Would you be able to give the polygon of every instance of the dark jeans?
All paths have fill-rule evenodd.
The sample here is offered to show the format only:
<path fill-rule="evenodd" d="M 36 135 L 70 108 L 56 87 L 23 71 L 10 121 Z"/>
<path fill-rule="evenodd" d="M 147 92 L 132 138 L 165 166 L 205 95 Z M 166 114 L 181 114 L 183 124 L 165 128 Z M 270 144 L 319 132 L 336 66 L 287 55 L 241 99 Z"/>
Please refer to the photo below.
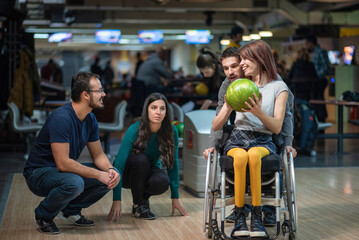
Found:
<path fill-rule="evenodd" d="M 150 163 L 146 155 L 142 154 L 132 154 L 127 160 L 125 168 L 123 175 L 123 182 L 122 186 L 125 188 L 131 189 L 134 204 L 142 205 L 147 200 L 153 195 L 159 195 L 163 193 L 168 189 L 170 182 L 168 175 L 162 170 L 157 168 L 151 168 Z"/>
<path fill-rule="evenodd" d="M 33 171 L 32 175 L 27 178 L 26 181 L 30 190 L 36 195 L 44 198 L 35 210 L 35 214 L 45 219 L 51 220 L 57 216 L 61 210 L 66 215 L 74 215 L 81 214 L 81 210 L 90 206 L 102 198 L 109 190 L 106 185 L 96 179 L 89 178 L 85 178 L 73 173 L 59 172 L 56 167 L 42 167 L 44 168 L 39 168 Z M 95 164 L 84 164 L 84 165 L 95 168 Z"/>

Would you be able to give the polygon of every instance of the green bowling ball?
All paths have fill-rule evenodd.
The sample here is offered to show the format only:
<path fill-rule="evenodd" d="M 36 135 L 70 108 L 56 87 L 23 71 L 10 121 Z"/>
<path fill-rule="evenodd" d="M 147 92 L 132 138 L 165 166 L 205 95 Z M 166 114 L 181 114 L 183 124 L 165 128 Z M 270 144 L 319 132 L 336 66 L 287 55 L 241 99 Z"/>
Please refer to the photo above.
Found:
<path fill-rule="evenodd" d="M 176 121 L 173 125 L 176 127 L 178 134 L 179 138 L 183 138 L 184 125 L 183 122 Z"/>
<path fill-rule="evenodd" d="M 252 81 L 248 79 L 242 78 L 244 79 L 238 79 L 232 82 L 228 87 L 226 93 L 226 99 L 227 103 L 231 106 L 232 109 L 238 112 L 243 112 L 241 108 L 249 110 L 248 109 L 247 105 L 244 103 L 247 102 L 250 104 L 249 98 L 250 96 L 253 100 L 254 98 L 253 93 L 255 93 L 259 99 L 260 97 L 259 90 L 255 83 Z"/>

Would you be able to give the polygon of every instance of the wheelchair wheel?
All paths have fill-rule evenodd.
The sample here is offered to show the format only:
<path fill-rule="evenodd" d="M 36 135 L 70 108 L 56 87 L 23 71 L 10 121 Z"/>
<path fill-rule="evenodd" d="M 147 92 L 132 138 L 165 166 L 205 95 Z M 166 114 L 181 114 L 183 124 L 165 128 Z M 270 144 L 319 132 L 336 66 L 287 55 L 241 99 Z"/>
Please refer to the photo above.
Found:
<path fill-rule="evenodd" d="M 294 167 L 293 158 L 292 156 L 288 159 L 285 152 L 284 163 L 284 174 L 285 196 L 284 196 L 288 211 L 289 219 L 286 225 L 288 225 L 289 235 L 289 239 L 293 239 L 295 238 L 295 234 L 297 231 L 297 212 L 296 197 L 295 178 Z"/>
<path fill-rule="evenodd" d="M 213 158 L 213 160 L 211 160 L 211 155 L 209 155 L 207 161 L 206 177 L 205 188 L 204 204 L 203 215 L 203 229 L 206 234 L 207 238 L 212 238 L 213 232 L 212 224 L 213 218 L 213 210 L 215 202 L 215 195 L 216 173 L 217 159 L 216 154 Z"/>
<path fill-rule="evenodd" d="M 288 220 L 285 220 L 282 225 L 282 231 L 284 236 L 283 240 L 295 240 L 295 235 Z"/>

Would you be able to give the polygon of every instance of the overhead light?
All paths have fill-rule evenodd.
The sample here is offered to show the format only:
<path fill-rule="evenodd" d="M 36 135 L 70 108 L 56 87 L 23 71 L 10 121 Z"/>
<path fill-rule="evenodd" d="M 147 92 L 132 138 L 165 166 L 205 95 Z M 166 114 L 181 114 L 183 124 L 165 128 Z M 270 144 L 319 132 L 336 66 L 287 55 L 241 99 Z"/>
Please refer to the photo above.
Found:
<path fill-rule="evenodd" d="M 261 37 L 272 37 L 273 35 L 273 31 L 272 33 L 271 29 L 267 23 L 263 23 L 263 27 L 262 27 L 260 32 L 259 33 Z"/>
<path fill-rule="evenodd" d="M 243 41 L 251 41 L 252 40 L 250 36 L 248 35 L 244 35 L 242 38 Z"/>
<path fill-rule="evenodd" d="M 257 40 L 261 39 L 261 36 L 258 34 L 251 34 L 249 35 L 252 40 Z"/>
<path fill-rule="evenodd" d="M 48 39 L 49 35 L 50 34 L 40 33 L 35 33 L 34 36 L 35 39 Z"/>
<path fill-rule="evenodd" d="M 230 41 L 231 40 L 225 39 L 224 39 L 220 41 L 220 44 L 225 46 L 229 45 Z"/>
<path fill-rule="evenodd" d="M 259 34 L 261 37 L 272 37 L 273 35 L 274 34 L 270 31 L 260 31 Z"/>

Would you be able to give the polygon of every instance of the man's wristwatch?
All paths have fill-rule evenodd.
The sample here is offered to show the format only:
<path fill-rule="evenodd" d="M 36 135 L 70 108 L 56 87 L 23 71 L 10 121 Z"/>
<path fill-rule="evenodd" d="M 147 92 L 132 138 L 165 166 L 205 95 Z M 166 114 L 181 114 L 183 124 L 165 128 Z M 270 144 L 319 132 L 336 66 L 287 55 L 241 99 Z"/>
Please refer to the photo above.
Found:
<path fill-rule="evenodd" d="M 118 169 L 114 167 L 110 167 L 112 168 L 109 168 L 109 170 L 111 169 L 115 170 L 120 176 L 120 173 Z"/>

